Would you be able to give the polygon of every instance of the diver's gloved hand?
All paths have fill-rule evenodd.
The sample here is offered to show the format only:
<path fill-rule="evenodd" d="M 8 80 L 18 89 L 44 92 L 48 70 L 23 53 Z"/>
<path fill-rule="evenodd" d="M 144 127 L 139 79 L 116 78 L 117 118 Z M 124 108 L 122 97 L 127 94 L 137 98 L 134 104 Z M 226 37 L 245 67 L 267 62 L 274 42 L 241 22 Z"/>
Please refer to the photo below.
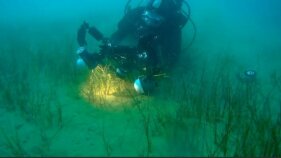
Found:
<path fill-rule="evenodd" d="M 134 87 L 137 93 L 142 94 L 148 94 L 152 93 L 155 87 L 156 87 L 156 83 L 154 79 L 152 77 L 148 76 L 144 76 L 142 77 L 138 77 L 140 78 L 136 79 L 134 83 Z"/>
<path fill-rule="evenodd" d="M 86 64 L 82 58 L 81 58 L 80 54 L 83 54 L 86 50 L 86 48 L 84 47 L 79 47 L 76 52 L 78 54 L 76 55 L 80 55 L 79 56 L 76 61 L 76 65 L 80 68 L 82 68 L 86 66 Z"/>
<path fill-rule="evenodd" d="M 77 39 L 79 46 L 86 46 L 87 44 L 85 37 L 86 38 L 87 29 L 89 29 L 89 24 L 86 22 L 84 22 L 80 27 L 77 33 Z"/>
<path fill-rule="evenodd" d="M 76 52 L 78 55 L 84 52 L 85 50 L 86 52 L 86 47 L 82 46 L 78 48 Z"/>
<path fill-rule="evenodd" d="M 85 47 L 79 47 L 77 51 L 77 53 L 79 56 L 79 57 L 76 62 L 77 66 L 82 67 L 80 66 L 84 66 L 86 65 L 89 69 L 93 69 L 103 60 L 104 56 L 102 54 L 96 53 L 89 53 Z"/>

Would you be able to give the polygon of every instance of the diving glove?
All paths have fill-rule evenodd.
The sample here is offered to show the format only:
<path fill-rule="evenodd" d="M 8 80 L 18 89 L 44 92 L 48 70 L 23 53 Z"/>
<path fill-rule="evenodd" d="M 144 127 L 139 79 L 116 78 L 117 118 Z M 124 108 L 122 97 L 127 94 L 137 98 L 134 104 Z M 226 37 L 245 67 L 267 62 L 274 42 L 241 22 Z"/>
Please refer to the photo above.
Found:
<path fill-rule="evenodd" d="M 93 69 L 100 63 L 103 58 L 104 57 L 100 54 L 96 53 L 89 53 L 85 47 L 80 47 L 79 49 L 78 47 L 77 54 L 78 54 L 80 58 L 78 59 L 76 63 L 78 64 L 82 64 L 82 61 L 81 60 L 83 60 L 83 62 L 87 65 L 89 69 Z"/>

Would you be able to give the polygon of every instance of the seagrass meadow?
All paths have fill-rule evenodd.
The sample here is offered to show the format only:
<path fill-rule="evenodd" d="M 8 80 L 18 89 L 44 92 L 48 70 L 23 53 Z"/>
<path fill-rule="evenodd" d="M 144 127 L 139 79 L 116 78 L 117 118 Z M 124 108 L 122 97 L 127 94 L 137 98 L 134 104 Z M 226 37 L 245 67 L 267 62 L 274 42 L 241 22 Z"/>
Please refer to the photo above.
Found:
<path fill-rule="evenodd" d="M 182 31 L 182 53 L 178 62 L 169 75 L 160 79 L 153 95 L 139 95 L 134 90 L 133 83 L 121 79 L 109 69 L 110 64 L 91 70 L 76 65 L 78 45 L 76 39 L 77 30 L 84 20 L 102 30 L 105 36 L 110 36 L 117 28 L 118 21 L 123 17 L 126 0 L 58 0 L 1 0 L 0 5 L 0 144 L 0 156 L 160 156 L 216 156 L 281 157 L 281 20 L 280 2 L 276 0 L 261 1 L 241 0 L 188 0 L 191 8 L 191 17 L 195 27 L 189 21 Z M 89 50 L 97 52 L 99 43 L 87 36 Z M 242 77 L 245 70 L 253 70 L 257 73 L 253 80 L 246 80 Z M 133 0 L 136 6 L 144 1 Z M 195 39 L 190 46 L 194 34 Z"/>

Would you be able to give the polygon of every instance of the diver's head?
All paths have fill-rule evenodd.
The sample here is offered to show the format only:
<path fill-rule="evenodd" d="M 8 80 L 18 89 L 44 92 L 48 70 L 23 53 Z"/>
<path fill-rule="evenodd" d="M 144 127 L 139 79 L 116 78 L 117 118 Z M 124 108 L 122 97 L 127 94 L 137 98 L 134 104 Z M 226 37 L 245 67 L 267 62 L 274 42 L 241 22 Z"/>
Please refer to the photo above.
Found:
<path fill-rule="evenodd" d="M 161 25 L 163 23 L 164 19 L 163 17 L 156 12 L 154 11 L 156 10 L 145 10 L 142 15 L 142 19 L 146 25 L 146 26 L 151 27 L 157 27 Z"/>
<path fill-rule="evenodd" d="M 162 0 L 150 0 L 147 5 L 147 8 L 151 8 L 149 9 L 155 8 L 159 8 L 160 4 L 161 6 Z"/>
<path fill-rule="evenodd" d="M 181 9 L 182 3 L 183 5 L 183 0 L 150 0 L 148 3 L 147 7 L 149 8 L 160 9 L 164 9 L 164 10 L 168 9 L 171 10 L 169 9 L 177 10 Z"/>
<path fill-rule="evenodd" d="M 152 10 L 156 12 L 160 15 L 165 19 L 174 19 L 177 14 L 181 11 L 184 0 L 150 0 L 150 1 L 146 8 L 148 9 L 146 10 Z"/>

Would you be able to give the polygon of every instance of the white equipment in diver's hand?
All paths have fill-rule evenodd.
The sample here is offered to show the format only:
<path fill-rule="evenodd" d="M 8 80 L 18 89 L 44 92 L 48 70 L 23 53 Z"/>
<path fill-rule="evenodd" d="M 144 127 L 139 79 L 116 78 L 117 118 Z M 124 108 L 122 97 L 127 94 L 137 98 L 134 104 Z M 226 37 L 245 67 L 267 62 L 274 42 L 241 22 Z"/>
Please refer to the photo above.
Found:
<path fill-rule="evenodd" d="M 151 77 L 153 76 L 150 77 L 146 76 L 142 76 L 135 80 L 134 85 L 134 87 L 137 93 L 142 94 L 148 94 L 152 93 L 154 88 L 155 88 L 156 84 L 155 80 Z"/>
<path fill-rule="evenodd" d="M 79 56 L 77 60 L 76 61 L 76 65 L 80 68 L 82 68 L 87 67 L 87 66 L 83 59 Z M 87 49 L 84 47 L 79 47 L 76 52 L 78 55 L 85 51 Z"/>
<path fill-rule="evenodd" d="M 138 79 L 136 79 L 134 83 L 134 87 L 137 93 L 141 94 L 145 93 L 144 92 L 141 81 L 138 77 Z"/>
<path fill-rule="evenodd" d="M 84 61 L 84 60 L 79 57 L 76 61 L 76 65 L 81 68 L 83 67 L 87 67 Z"/>

